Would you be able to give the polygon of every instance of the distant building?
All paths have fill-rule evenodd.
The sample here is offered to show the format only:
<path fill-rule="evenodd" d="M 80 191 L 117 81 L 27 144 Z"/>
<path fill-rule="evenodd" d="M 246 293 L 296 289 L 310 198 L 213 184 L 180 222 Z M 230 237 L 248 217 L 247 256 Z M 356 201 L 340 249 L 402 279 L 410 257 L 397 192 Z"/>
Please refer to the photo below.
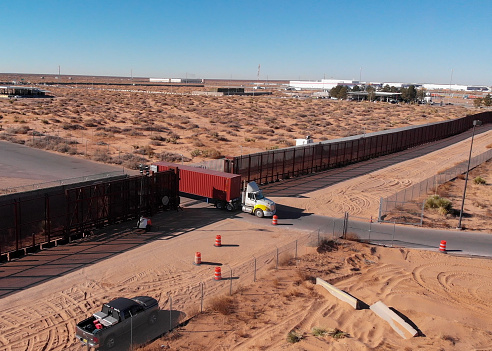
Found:
<path fill-rule="evenodd" d="M 48 91 L 37 88 L 32 87 L 10 86 L 0 86 L 0 97 L 6 97 L 10 98 L 17 97 L 45 97 Z"/>
<path fill-rule="evenodd" d="M 374 86 L 376 89 L 381 88 L 387 85 L 391 87 L 402 88 L 407 88 L 411 85 L 417 88 L 424 88 L 428 90 L 446 90 L 457 91 L 490 92 L 492 91 L 492 87 L 484 86 L 450 84 L 414 83 L 392 82 L 363 82 L 351 80 L 321 79 L 323 80 L 311 81 L 290 81 L 288 89 L 291 90 L 320 90 L 327 91 L 339 85 L 346 86 L 349 88 L 353 88 L 355 86 Z"/>
<path fill-rule="evenodd" d="M 325 79 L 314 81 L 290 81 L 289 87 L 298 90 L 311 90 L 318 89 L 327 91 L 339 85 L 347 86 L 351 88 L 355 86 L 360 85 L 360 81 L 347 80 Z"/>
<path fill-rule="evenodd" d="M 199 84 L 204 84 L 204 79 L 183 78 L 149 78 L 149 81 L 155 83 L 184 83 Z"/>

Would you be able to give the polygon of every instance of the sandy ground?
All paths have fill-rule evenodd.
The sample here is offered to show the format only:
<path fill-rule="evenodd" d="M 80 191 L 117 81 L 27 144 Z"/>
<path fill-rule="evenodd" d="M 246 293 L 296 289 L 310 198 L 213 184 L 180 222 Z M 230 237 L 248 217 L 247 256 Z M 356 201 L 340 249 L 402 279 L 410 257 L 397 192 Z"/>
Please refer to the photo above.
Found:
<path fill-rule="evenodd" d="M 293 231 L 284 231 L 277 227 L 262 228 L 244 222 L 238 223 L 234 220 L 226 220 L 188 232 L 184 235 L 174 234 L 173 240 L 164 239 L 170 233 L 165 233 L 163 238 L 142 246 L 80 269 L 24 291 L 19 292 L 0 299 L 0 350 L 79 350 L 80 346 L 75 339 L 75 324 L 96 311 L 108 300 L 121 296 L 129 297 L 141 295 L 148 295 L 157 298 L 162 308 L 169 308 L 169 294 L 173 300 L 173 309 L 183 312 L 182 319 L 194 312 L 200 304 L 200 283 L 206 283 L 206 296 L 221 294 L 228 290 L 228 282 L 212 282 L 215 266 L 222 265 L 225 277 L 231 267 L 236 268 L 246 261 L 251 262 L 254 254 L 258 257 L 298 238 L 301 233 Z M 54 258 L 61 254 L 62 246 L 43 252 Z M 201 251 L 203 264 L 198 266 L 193 265 L 195 251 Z M 216 248 L 213 244 L 217 233 L 221 233 L 224 247 Z M 73 259 L 73 263 L 79 263 L 90 250 L 84 250 Z M 20 260 L 15 264 L 0 268 L 16 270 L 16 266 L 22 266 L 24 260 Z M 248 273 L 244 271 L 241 278 L 247 283 L 253 280 L 246 278 Z M 131 241 L 136 234 L 127 234 L 126 240 Z M 57 267 L 55 263 L 55 267 L 47 265 L 46 272 Z M 235 289 L 238 284 L 242 284 L 242 280 L 234 283 Z M 154 223 L 159 223 L 159 216 L 156 216 Z M 29 271 L 22 275 L 29 277 Z M 242 230 L 236 230 L 239 224 Z M 86 300 L 83 293 L 87 293 Z"/>
<path fill-rule="evenodd" d="M 489 350 L 492 346 L 492 323 L 490 317 L 492 310 L 490 286 L 492 282 L 489 272 L 492 267 L 492 261 L 488 260 L 459 258 L 428 251 L 382 248 L 371 248 L 363 244 L 345 243 L 337 251 L 322 253 L 313 252 L 283 266 L 277 271 L 272 270 L 251 288 L 236 293 L 233 297 L 229 313 L 222 314 L 212 308 L 206 313 L 195 318 L 186 326 L 142 349 L 157 350 L 165 348 L 171 350 L 406 350 Z M 419 336 L 404 340 L 384 321 L 368 309 L 355 310 L 312 283 L 311 277 L 320 277 L 369 305 L 381 301 L 401 314 L 420 332 Z M 338 339 L 328 336 L 315 337 L 312 332 L 313 327 L 328 331 L 336 328 L 348 334 L 345 338 Z M 288 343 L 287 338 L 289 331 L 295 331 L 304 338 L 298 343 Z"/>
<path fill-rule="evenodd" d="M 462 227 L 468 231 L 479 231 L 488 233 L 492 233 L 492 159 L 470 170 L 462 219 Z M 461 175 L 451 181 L 439 186 L 436 191 L 431 192 L 432 195 L 436 194 L 451 201 L 453 208 L 447 215 L 441 215 L 437 209 L 424 209 L 423 226 L 427 227 L 453 229 L 457 227 L 462 202 L 465 183 L 465 175 Z M 385 219 L 389 221 L 395 220 L 399 220 L 403 217 L 410 221 L 416 222 L 420 221 L 420 211 L 423 202 L 427 199 L 429 194 L 415 198 L 412 202 L 392 211 Z M 484 184 L 473 182 L 478 177 L 484 180 Z"/>
<path fill-rule="evenodd" d="M 173 309 L 180 313 L 179 321 L 196 314 L 200 307 L 200 283 L 205 282 L 207 294 L 206 307 L 211 306 L 210 296 L 221 296 L 228 293 L 229 280 L 213 285 L 213 263 L 222 263 L 226 275 L 230 266 L 237 276 L 234 280 L 233 313 L 223 315 L 212 310 L 195 318 L 186 326 L 147 348 L 156 350 L 168 345 L 174 350 L 282 350 L 371 350 L 443 350 L 492 349 L 491 260 L 463 258 L 426 251 L 369 247 L 358 243 L 343 245 L 339 250 L 322 254 L 303 246 L 299 250 L 300 259 L 289 265 L 285 256 L 279 271 L 275 271 L 274 250 L 306 234 L 269 225 L 266 219 L 256 225 L 237 219 L 228 219 L 174 237 L 170 240 L 156 240 L 23 291 L 0 299 L 0 350 L 81 350 L 74 337 L 75 323 L 99 309 L 101 303 L 118 296 L 150 295 L 157 298 L 162 309 L 168 309 L 173 295 Z M 27 102 L 1 102 L 2 126 L 14 138 L 33 138 L 16 128 L 26 125 L 41 133 L 51 133 L 98 142 L 111 140 L 111 145 L 98 145 L 114 156 L 123 145 L 139 151 L 153 140 L 163 145 L 151 145 L 156 153 L 181 151 L 190 156 L 194 149 L 206 150 L 214 148 L 221 152 L 244 144 L 244 153 L 263 150 L 304 135 L 307 125 L 317 125 L 321 134 L 331 138 L 351 134 L 350 125 L 359 119 L 362 132 L 447 119 L 453 110 L 457 118 L 465 113 L 458 107 L 396 106 L 364 103 L 353 105 L 322 100 L 305 102 L 294 99 L 262 100 L 258 102 L 232 97 L 221 100 L 199 97 L 192 106 L 182 98 L 156 98 L 141 94 L 113 93 L 93 102 L 94 93 L 80 90 L 69 94 L 67 88 L 55 88 L 64 98 L 53 100 L 54 107 L 32 106 Z M 305 209 L 311 213 L 340 216 L 347 210 L 355 216 L 368 217 L 377 215 L 379 197 L 389 195 L 468 158 L 468 142 L 464 141 L 445 149 L 315 191 L 303 193 L 303 197 L 273 197 L 278 203 Z M 370 305 L 380 300 L 409 318 L 423 334 L 405 341 L 369 310 L 355 311 L 312 285 L 309 277 L 320 276 Z M 146 118 L 161 108 L 166 111 L 164 128 L 187 131 L 185 125 L 196 124 L 200 132 L 194 127 L 175 143 L 150 138 L 157 132 Z M 280 132 L 271 125 L 273 132 L 259 129 L 265 127 L 260 123 L 247 124 L 255 113 L 263 119 L 272 118 L 282 110 L 291 112 L 281 122 Z M 311 327 L 337 328 L 349 334 L 348 338 L 313 337 Z M 144 135 L 123 135 L 106 123 L 112 119 L 121 128 L 131 119 L 140 121 L 133 126 Z M 492 142 L 491 131 L 475 137 L 474 153 L 483 152 Z M 252 286 L 252 256 L 262 258 L 261 280 Z M 211 245 L 216 234 L 222 234 L 230 245 L 218 250 Z M 287 335 L 293 328 L 305 337 L 299 343 L 291 344 L 286 341 Z M 211 265 L 193 266 L 192 259 L 198 249 Z M 83 137 L 65 123 L 83 125 Z M 233 118 L 240 127 L 221 127 Z M 225 146 L 213 147 L 222 136 L 227 139 Z M 330 117 L 320 121 L 313 117 L 320 112 Z M 133 108 L 146 111 L 139 118 Z M 76 120 L 75 116 L 85 116 L 92 120 Z M 23 266 L 23 260 L 17 260 L 14 265 Z M 291 132 L 284 127 L 293 124 Z M 110 107 L 111 98 L 117 102 Z"/>

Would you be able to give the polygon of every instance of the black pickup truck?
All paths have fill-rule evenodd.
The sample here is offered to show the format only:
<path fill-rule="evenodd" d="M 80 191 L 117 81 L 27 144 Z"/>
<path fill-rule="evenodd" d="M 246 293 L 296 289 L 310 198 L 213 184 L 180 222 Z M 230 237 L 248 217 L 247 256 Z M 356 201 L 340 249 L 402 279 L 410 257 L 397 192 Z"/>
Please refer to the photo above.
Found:
<path fill-rule="evenodd" d="M 104 304 L 101 311 L 94 314 L 76 325 L 76 336 L 84 345 L 88 345 L 97 349 L 102 346 L 107 349 L 114 347 L 121 336 L 146 323 L 153 326 L 157 321 L 159 308 L 157 300 L 151 297 L 145 296 L 138 296 L 130 299 L 121 297 Z"/>

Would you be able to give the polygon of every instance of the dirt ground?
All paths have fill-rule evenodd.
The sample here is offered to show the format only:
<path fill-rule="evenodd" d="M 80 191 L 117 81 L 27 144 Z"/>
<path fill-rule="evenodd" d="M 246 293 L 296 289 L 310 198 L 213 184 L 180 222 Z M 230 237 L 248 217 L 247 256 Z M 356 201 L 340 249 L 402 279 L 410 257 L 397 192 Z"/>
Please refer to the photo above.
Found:
<path fill-rule="evenodd" d="M 64 76 L 64 82 L 71 85 L 38 86 L 49 91 L 53 98 L 39 99 L 0 99 L 0 139 L 84 157 L 103 162 L 121 164 L 128 168 L 135 168 L 139 163 L 159 160 L 193 162 L 209 159 L 252 153 L 295 145 L 295 139 L 304 138 L 309 135 L 315 142 L 389 129 L 452 119 L 480 111 L 465 104 L 440 106 L 338 101 L 327 99 L 296 98 L 281 85 L 289 82 L 278 82 L 267 89 L 273 95 L 257 96 L 201 96 L 191 94 L 197 90 L 210 90 L 219 81 L 214 81 L 201 88 L 193 87 L 153 86 L 118 86 L 115 79 L 107 80 L 108 85 L 78 85 L 77 81 L 84 82 L 91 81 L 90 77 L 75 77 L 70 81 Z M 221 81 L 222 85 L 248 84 L 246 90 L 251 92 L 251 82 L 233 82 Z M 27 80 L 42 83 L 55 78 L 23 77 Z M 20 77 L 0 75 L 0 81 L 16 80 L 20 82 Z"/>
<path fill-rule="evenodd" d="M 281 267 L 275 271 L 272 260 L 266 262 L 257 283 L 251 284 L 251 270 L 240 275 L 231 300 L 226 299 L 227 286 L 210 288 L 219 300 L 206 299 L 206 311 L 160 341 L 146 347 L 150 350 L 327 350 L 463 350 L 492 348 L 491 260 L 457 257 L 433 252 L 368 246 L 360 243 L 340 242 L 338 250 L 320 253 L 311 247 L 301 247 L 298 261 L 283 256 Z M 113 159 L 135 160 L 122 155 L 139 155 L 150 160 L 167 152 L 197 160 L 214 153 L 231 154 L 248 153 L 286 145 L 308 133 L 317 141 L 400 126 L 457 118 L 476 111 L 457 106 L 416 106 L 301 99 L 286 97 L 213 97 L 141 93 L 62 87 L 48 87 L 56 98 L 47 100 L 0 100 L 2 139 L 35 144 L 41 133 L 77 140 L 75 157 L 84 157 L 86 143 L 88 157 L 107 154 Z M 260 222 L 256 225 L 237 219 L 229 219 L 165 240 L 158 240 L 4 298 L 0 300 L 0 350 L 83 350 L 74 337 L 75 322 L 99 309 L 102 302 L 118 296 L 150 295 L 157 298 L 162 309 L 169 308 L 169 294 L 179 296 L 172 305 L 189 316 L 196 314 L 200 283 L 211 278 L 213 267 L 192 265 L 192 256 L 199 248 L 206 259 L 236 268 L 306 234 Z M 302 197 L 272 197 L 279 204 L 297 207 L 319 215 L 341 216 L 347 210 L 356 217 L 376 216 L 380 199 L 467 159 L 467 139 L 447 148 L 315 191 L 306 191 Z M 321 277 L 370 305 L 380 300 L 408 318 L 422 332 L 419 337 L 404 340 L 368 309 L 355 311 L 312 284 L 312 277 Z M 485 152 L 492 142 L 490 130 L 475 137 L 474 154 Z M 226 233 L 232 245 L 219 251 L 210 244 L 217 233 Z M 336 328 L 347 334 L 344 338 L 311 335 L 313 327 L 329 330 Z M 470 198 L 488 194 L 490 168 L 486 168 L 486 188 L 469 187 Z M 290 344 L 286 338 L 292 329 L 302 336 L 301 342 Z M 226 315 L 217 312 L 226 301 Z M 474 217 L 467 217 L 466 226 L 471 227 Z M 485 211 L 484 226 L 490 225 Z"/>
<path fill-rule="evenodd" d="M 445 255 L 434 252 L 376 247 L 350 242 L 339 242 L 339 247 L 333 251 L 320 253 L 314 251 L 295 260 L 285 261 L 278 271 L 272 269 L 257 283 L 228 297 L 213 301 L 208 306 L 207 312 L 192 319 L 187 325 L 177 329 L 165 337 L 141 349 L 146 351 L 161 350 L 379 350 L 484 350 L 492 347 L 492 336 L 490 314 L 492 310 L 490 286 L 492 281 L 488 272 L 492 267 L 492 261 L 479 259 L 465 259 Z M 368 309 L 355 310 L 347 304 L 337 299 L 322 288 L 313 284 L 313 277 L 319 277 L 333 284 L 368 305 L 381 301 L 405 317 L 419 332 L 419 336 L 404 340 L 384 321 Z M 288 340 L 288 335 L 292 330 L 303 338 L 297 343 Z M 313 328 L 326 331 L 326 335 L 313 336 Z M 328 336 L 329 331 L 340 330 L 339 337 Z"/>
<path fill-rule="evenodd" d="M 479 231 L 492 233 L 492 159 L 484 163 L 469 171 L 469 176 L 462 219 L 462 228 L 469 231 Z M 453 208 L 448 214 L 440 214 L 438 209 L 428 208 L 424 210 L 423 225 L 425 227 L 453 229 L 457 227 L 462 203 L 465 183 L 465 174 L 460 176 L 437 187 L 437 190 L 412 201 L 416 205 L 413 207 L 421 209 L 423 202 L 427 200 L 429 196 L 437 195 L 451 201 Z M 394 211 L 385 218 L 389 221 L 405 216 L 409 221 L 418 222 L 420 219 L 420 214 L 412 211 L 403 206 L 399 211 Z M 477 183 L 473 181 L 479 177 L 486 183 Z"/>

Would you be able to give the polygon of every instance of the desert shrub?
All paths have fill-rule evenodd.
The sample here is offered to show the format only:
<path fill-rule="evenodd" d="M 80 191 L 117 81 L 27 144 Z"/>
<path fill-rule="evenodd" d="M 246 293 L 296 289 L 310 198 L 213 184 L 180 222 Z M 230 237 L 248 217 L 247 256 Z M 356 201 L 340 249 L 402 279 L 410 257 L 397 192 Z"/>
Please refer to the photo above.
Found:
<path fill-rule="evenodd" d="M 486 184 L 486 180 L 484 179 L 480 176 L 479 176 L 475 178 L 474 179 L 474 183 L 478 185 L 482 185 Z"/>
<path fill-rule="evenodd" d="M 112 157 L 110 156 L 105 148 L 99 148 L 97 149 L 96 149 L 93 156 L 92 157 L 93 160 L 106 163 L 111 163 L 112 161 Z"/>
<path fill-rule="evenodd" d="M 182 162 L 187 162 L 191 161 L 191 159 L 181 154 L 174 153 L 166 151 L 164 151 L 158 155 L 158 157 L 161 161 L 172 162 L 179 162 L 184 161 Z"/>
<path fill-rule="evenodd" d="M 129 153 L 127 153 L 122 155 L 118 158 L 117 159 L 113 159 L 113 163 L 117 164 L 121 164 L 126 168 L 135 170 L 139 169 L 139 165 L 142 164 L 149 162 L 146 158 L 136 155 Z"/>
<path fill-rule="evenodd" d="M 313 336 L 322 337 L 326 336 L 328 333 L 329 332 L 325 329 L 320 327 L 313 327 L 311 331 Z"/>
<path fill-rule="evenodd" d="M 65 130 L 86 130 L 86 127 L 82 126 L 82 125 L 70 123 L 65 122 L 63 123 L 62 124 L 62 128 Z"/>
<path fill-rule="evenodd" d="M 291 343 L 295 343 L 300 342 L 303 338 L 302 334 L 295 330 L 291 330 L 288 334 L 287 337 L 287 342 Z"/>
<path fill-rule="evenodd" d="M 29 140 L 27 143 L 29 146 L 41 149 L 50 150 L 73 155 L 77 153 L 76 148 L 70 145 L 68 141 L 60 137 L 56 136 L 46 136 L 42 138 L 37 138 L 33 140 Z"/>
<path fill-rule="evenodd" d="M 159 135 L 152 135 L 150 138 L 151 140 L 156 141 L 165 141 L 165 138 Z"/>
<path fill-rule="evenodd" d="M 147 157 L 153 157 L 155 153 L 153 149 L 150 145 L 148 145 L 141 147 L 137 147 L 134 152 L 136 154 L 149 156 Z"/>
<path fill-rule="evenodd" d="M 339 245 L 337 241 L 332 239 L 322 239 L 320 243 L 317 248 L 317 251 L 318 253 L 322 253 L 334 251 L 338 250 L 338 247 Z"/>
<path fill-rule="evenodd" d="M 341 329 L 336 328 L 335 329 L 331 329 L 328 331 L 328 335 L 336 339 L 339 339 L 349 337 L 349 334 L 340 330 Z"/>
<path fill-rule="evenodd" d="M 29 132 L 30 128 L 27 126 L 21 126 L 19 127 L 12 127 L 7 129 L 7 132 L 11 134 L 26 134 Z"/>
<path fill-rule="evenodd" d="M 4 132 L 0 134 L 0 140 L 2 140 L 15 143 L 23 144 L 24 142 L 18 139 L 13 135 L 7 132 Z"/>
<path fill-rule="evenodd" d="M 445 198 L 443 198 L 438 195 L 432 195 L 426 200 L 425 204 L 425 208 L 429 208 L 438 209 L 440 213 L 444 215 L 448 213 L 452 210 L 452 205 L 451 201 Z"/>
<path fill-rule="evenodd" d="M 351 232 L 349 232 L 345 234 L 345 239 L 348 240 L 352 241 L 359 242 L 361 241 L 360 237 L 355 233 Z"/>
<path fill-rule="evenodd" d="M 220 297 L 215 297 L 210 300 L 209 307 L 210 310 L 224 315 L 228 315 L 232 313 L 234 310 L 234 301 L 232 297 L 226 296 L 218 296 Z"/>
<path fill-rule="evenodd" d="M 222 158 L 222 156 L 221 152 L 213 148 L 209 148 L 209 149 L 200 150 L 202 151 L 202 154 L 201 154 L 203 157 L 213 159 L 217 159 Z"/>
<path fill-rule="evenodd" d="M 121 132 L 121 134 L 131 136 L 139 136 L 143 135 L 143 133 L 139 131 L 132 128 L 124 128 Z"/>

